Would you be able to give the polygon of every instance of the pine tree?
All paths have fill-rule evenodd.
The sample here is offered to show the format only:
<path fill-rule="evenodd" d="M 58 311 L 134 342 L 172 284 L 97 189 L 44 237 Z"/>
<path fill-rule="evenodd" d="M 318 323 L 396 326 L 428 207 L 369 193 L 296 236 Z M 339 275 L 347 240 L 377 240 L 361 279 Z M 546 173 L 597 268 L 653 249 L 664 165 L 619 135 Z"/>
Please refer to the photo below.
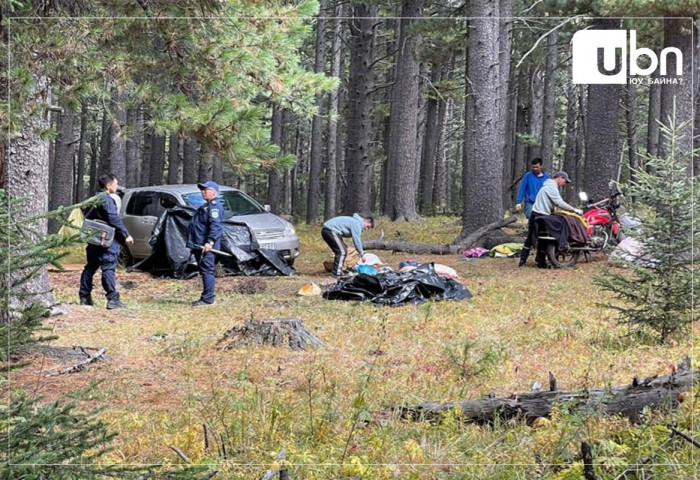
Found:
<path fill-rule="evenodd" d="M 116 434 L 109 432 L 106 424 L 97 418 L 97 411 L 79 411 L 77 401 L 42 403 L 40 397 L 31 397 L 21 391 L 11 391 L 8 400 L 0 406 L 0 436 L 4 441 L 4 447 L 0 451 L 0 479 L 69 479 L 140 478 L 195 478 L 205 467 L 154 469 L 146 467 L 124 467 L 99 463 Z M 15 199 L 8 196 L 4 189 L 0 189 L 0 258 L 3 268 L 0 274 L 0 343 L 4 346 L 0 351 L 0 360 L 6 370 L 22 368 L 21 355 L 32 343 L 47 339 L 41 336 L 43 319 L 49 316 L 49 308 L 31 298 L 21 287 L 43 271 L 47 264 L 59 266 L 58 262 L 63 255 L 60 251 L 79 241 L 80 233 L 70 237 L 41 234 L 33 230 L 38 219 L 49 219 L 64 224 L 64 213 L 71 211 L 71 207 L 32 217 L 24 216 L 27 198 Z M 7 381 L 0 375 L 0 386 Z M 88 206 L 89 200 L 78 206 Z"/>
<path fill-rule="evenodd" d="M 693 278 L 693 270 L 698 262 L 693 250 L 693 240 L 698 234 L 693 229 L 693 206 L 697 203 L 700 187 L 697 178 L 689 175 L 690 153 L 679 147 L 679 142 L 683 135 L 689 135 L 689 121 L 676 125 L 675 114 L 666 125 L 661 125 L 661 131 L 669 145 L 668 156 L 662 157 L 647 155 L 647 161 L 650 171 L 636 170 L 626 195 L 635 201 L 630 213 L 642 220 L 642 227 L 631 231 L 628 235 L 643 244 L 643 262 L 622 261 L 632 271 L 614 272 L 607 269 L 595 281 L 602 288 L 613 293 L 617 301 L 607 305 L 619 312 L 619 323 L 655 330 L 659 335 L 661 343 L 691 321 L 693 309 L 697 307 L 698 301 L 691 295 L 693 286 L 698 287 L 698 277 Z"/>

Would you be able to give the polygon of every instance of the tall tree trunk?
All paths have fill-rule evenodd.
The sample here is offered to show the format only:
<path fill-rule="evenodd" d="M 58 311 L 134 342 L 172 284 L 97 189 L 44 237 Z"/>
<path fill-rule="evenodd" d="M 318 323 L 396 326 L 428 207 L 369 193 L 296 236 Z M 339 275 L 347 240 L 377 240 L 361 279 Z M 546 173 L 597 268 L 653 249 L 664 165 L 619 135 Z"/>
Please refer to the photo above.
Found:
<path fill-rule="evenodd" d="M 384 44 L 387 51 L 381 53 L 380 57 L 389 56 L 394 60 L 390 63 L 390 67 L 386 69 L 384 83 L 387 87 L 383 89 L 382 97 L 383 97 L 382 103 L 390 105 L 393 92 L 395 73 L 395 69 L 397 62 L 399 46 L 401 24 L 398 18 L 387 19 L 386 30 L 393 32 L 393 44 L 388 41 Z M 380 174 L 380 186 L 381 190 L 380 203 L 380 210 L 382 214 L 386 214 L 389 200 L 389 161 L 388 156 L 391 125 L 391 116 L 389 111 L 381 119 L 381 126 L 377 130 L 381 136 L 381 141 L 377 140 L 377 144 L 382 146 L 382 162 Z M 397 3 L 395 16 L 399 17 L 401 5 Z"/>
<path fill-rule="evenodd" d="M 647 153 L 652 156 L 657 156 L 659 152 L 660 126 L 658 122 L 661 120 L 661 87 L 660 83 L 652 83 L 649 88 L 647 135 Z M 660 78 L 658 69 L 653 72 L 652 79 L 655 81 Z"/>
<path fill-rule="evenodd" d="M 354 13 L 351 23 L 351 56 L 348 95 L 349 103 L 347 125 L 347 148 L 345 157 L 347 177 L 347 185 L 343 210 L 348 214 L 359 212 L 365 214 L 371 212 L 371 187 L 372 143 L 374 138 L 372 128 L 372 91 L 374 87 L 374 79 L 373 64 L 375 55 L 377 6 L 360 3 L 353 3 Z"/>
<path fill-rule="evenodd" d="M 586 178 L 585 159 L 587 155 L 586 141 L 587 137 L 588 88 L 583 85 L 578 85 L 579 93 L 578 97 L 579 105 L 578 109 L 579 113 L 576 136 L 577 140 L 577 151 L 576 176 L 573 180 L 574 186 L 578 189 L 583 189 L 586 184 Z"/>
<path fill-rule="evenodd" d="M 127 132 L 125 147 L 126 172 L 125 187 L 136 187 L 139 183 L 140 159 L 139 153 L 138 138 L 140 134 L 141 126 L 139 122 L 139 114 L 138 109 L 131 108 L 127 110 L 126 116 Z"/>
<path fill-rule="evenodd" d="M 419 192 L 421 177 L 421 169 L 422 155 L 426 130 L 427 102 L 427 98 L 419 93 L 423 90 L 428 71 L 427 63 L 419 62 L 418 85 L 417 114 L 417 122 L 415 146 L 415 160 L 416 158 L 414 173 L 414 192 Z M 419 204 L 419 196 L 415 193 L 414 195 L 417 208 Z"/>
<path fill-rule="evenodd" d="M 198 147 L 197 140 L 193 138 L 188 138 L 184 140 L 183 153 L 183 184 L 192 184 L 197 183 L 198 175 L 197 153 Z"/>
<path fill-rule="evenodd" d="M 48 108 L 51 103 L 51 93 L 48 79 L 43 77 L 35 77 L 31 92 L 22 104 L 21 120 L 22 124 L 17 136 L 11 139 L 8 151 L 12 154 L 7 157 L 6 188 L 8 194 L 13 198 L 28 197 L 23 207 L 23 215 L 29 217 L 45 213 L 48 209 L 49 193 L 48 187 L 49 169 L 49 141 L 43 138 L 43 134 L 50 126 Z M 54 306 L 56 302 L 50 288 L 46 266 L 42 267 L 37 275 L 22 285 L 20 291 L 13 292 L 26 298 L 14 297 L 11 303 L 18 307 L 36 302 L 47 307 Z M 44 236 L 47 231 L 47 222 L 44 218 L 33 222 L 27 235 Z M 7 245 L 11 250 L 14 245 Z"/>
<path fill-rule="evenodd" d="M 544 170 L 553 170 L 554 134 L 554 129 L 556 108 L 557 86 L 557 74 L 556 70 L 558 62 L 558 49 L 557 45 L 558 37 L 558 32 L 555 30 L 548 35 L 548 42 L 546 68 L 543 108 L 543 120 L 541 150 Z"/>
<path fill-rule="evenodd" d="M 588 86 L 587 136 L 586 140 L 585 189 L 591 199 L 599 199 L 604 198 L 610 193 L 608 184 L 611 179 L 617 179 L 619 156 L 619 116 L 620 90 L 619 85 L 605 85 L 593 84 Z M 614 29 L 619 27 L 619 20 L 613 19 L 595 20 L 595 28 Z"/>
<path fill-rule="evenodd" d="M 512 0 L 499 0 L 499 33 L 498 37 L 499 45 L 499 110 L 501 117 L 499 124 L 501 131 L 499 135 L 503 140 L 501 144 L 503 148 L 501 153 L 503 170 L 501 187 L 504 210 L 511 206 L 513 200 L 509 190 L 512 174 L 512 148 L 513 142 L 511 138 L 514 134 L 515 126 L 515 114 L 517 110 L 517 102 L 515 92 L 515 80 L 511 78 L 512 38 L 513 19 L 512 14 Z"/>
<path fill-rule="evenodd" d="M 267 202 L 270 206 L 272 213 L 279 214 L 280 210 L 281 182 L 280 172 L 274 167 L 270 172 L 268 179 L 268 189 Z M 283 127 L 282 123 L 283 117 L 282 109 L 277 104 L 273 104 L 272 108 L 271 129 L 271 143 L 278 146 L 280 154 L 283 154 Z"/>
<path fill-rule="evenodd" d="M 335 217 L 337 209 L 338 159 L 339 147 L 339 132 L 337 119 L 339 111 L 339 100 L 342 87 L 342 81 L 337 90 L 332 91 L 329 96 L 328 107 L 328 130 L 326 148 L 326 165 L 325 184 L 326 188 L 324 202 L 324 219 Z M 331 48 L 331 76 L 337 78 L 341 77 L 341 60 L 343 56 L 343 0 L 335 0 L 333 27 L 333 34 Z"/>
<path fill-rule="evenodd" d="M 211 153 L 206 146 L 202 145 L 200 153 L 200 160 L 198 174 L 198 183 L 206 182 L 212 179 L 213 161 Z M 254 197 L 254 185 L 251 181 L 246 191 Z"/>
<path fill-rule="evenodd" d="M 518 97 L 518 102 L 515 127 L 516 131 L 515 142 L 515 147 L 513 164 L 514 164 L 511 184 L 524 173 L 528 170 L 527 146 L 522 136 L 527 135 L 529 130 L 528 121 L 528 110 Z M 517 191 L 519 185 L 516 183 L 511 189 L 511 198 Z M 523 92 L 519 91 L 519 95 Z"/>
<path fill-rule="evenodd" d="M 530 134 L 532 141 L 528 148 L 528 164 L 535 158 L 541 158 L 542 152 L 541 144 L 542 140 L 542 132 L 544 112 L 544 81 L 543 72 L 537 67 L 531 76 L 530 87 L 530 112 L 529 120 Z"/>
<path fill-rule="evenodd" d="M 48 191 L 53 192 L 54 170 L 54 164 L 55 162 L 58 139 L 55 137 L 53 141 L 49 141 L 48 160 L 48 167 L 50 174 L 48 180 Z M 49 124 L 51 129 L 58 132 L 60 128 L 60 114 L 53 109 L 49 110 Z"/>
<path fill-rule="evenodd" d="M 150 160 L 149 181 L 150 185 L 159 185 L 163 184 L 163 178 L 165 158 L 165 147 L 166 139 L 164 134 L 154 134 L 152 138 L 150 152 L 151 156 Z"/>
<path fill-rule="evenodd" d="M 282 196 L 283 200 L 283 212 L 287 215 L 292 215 L 293 211 L 293 197 L 294 185 L 293 170 L 295 167 L 285 169 L 283 179 L 283 192 Z M 283 147 L 285 152 L 292 152 L 296 155 L 296 150 L 294 142 L 294 136 L 295 126 L 289 121 L 291 114 L 289 110 L 283 109 L 282 112 L 282 139 Z"/>
<path fill-rule="evenodd" d="M 419 71 L 420 65 L 415 55 L 422 42 L 422 36 L 410 27 L 421 14 L 424 0 L 403 0 L 400 25 L 399 42 L 391 107 L 391 121 L 389 142 L 387 178 L 388 189 L 387 212 L 392 220 L 402 219 L 408 221 L 417 219 L 415 187 L 415 174 L 417 166 L 416 149 L 417 123 L 419 88 Z"/>
<path fill-rule="evenodd" d="M 430 214 L 434 213 L 433 199 L 435 186 L 436 158 L 439 154 L 437 149 L 442 131 L 444 117 L 440 118 L 440 110 L 442 109 L 444 115 L 444 99 L 438 96 L 436 92 L 431 92 L 427 105 L 425 124 L 424 146 L 422 151 L 419 188 L 420 210 L 422 214 Z M 443 68 L 441 65 L 433 64 L 431 74 L 431 84 L 435 85 L 441 79 Z"/>
<path fill-rule="evenodd" d="M 221 157 L 217 152 L 212 152 L 212 180 L 218 184 L 223 184 L 223 162 Z"/>
<path fill-rule="evenodd" d="M 628 83 L 626 86 L 626 112 L 627 134 L 627 142 L 630 173 L 630 177 L 634 179 L 634 172 L 631 170 L 635 170 L 639 168 L 637 130 L 637 97 L 636 86 L 632 83 Z"/>
<path fill-rule="evenodd" d="M 168 155 L 168 171 L 167 184 L 178 184 L 181 177 L 181 164 L 182 166 L 180 151 L 181 138 L 177 132 L 170 132 L 169 136 Z"/>
<path fill-rule="evenodd" d="M 86 151 L 87 135 L 88 107 L 86 102 L 82 102 L 81 113 L 81 120 L 77 162 L 76 182 L 75 189 L 74 202 L 76 203 L 80 202 L 86 198 L 85 185 L 85 177 Z"/>
<path fill-rule="evenodd" d="M 140 186 L 147 186 L 151 185 L 150 180 L 151 160 L 154 135 L 151 127 L 147 127 L 144 131 L 143 141 L 144 141 L 143 155 L 141 159 L 141 163 Z"/>
<path fill-rule="evenodd" d="M 577 149 L 577 139 L 578 97 L 576 87 L 573 83 L 571 73 L 571 65 L 570 63 L 568 81 L 566 87 L 566 98 L 567 102 L 566 121 L 566 131 L 565 148 L 563 168 L 570 176 L 574 176 L 574 179 L 577 183 L 581 181 L 576 177 Z M 566 184 L 563 196 L 568 203 L 572 204 L 575 199 L 575 184 Z"/>
<path fill-rule="evenodd" d="M 312 117 L 311 145 L 307 205 L 306 224 L 313 224 L 318 220 L 319 212 L 320 180 L 321 182 L 322 166 L 323 124 L 324 105 L 323 104 L 323 93 L 319 92 L 315 96 L 315 102 L 318 112 Z M 316 35 L 314 71 L 317 73 L 323 73 L 325 64 L 325 18 L 326 0 L 319 0 L 319 15 L 316 21 Z"/>
<path fill-rule="evenodd" d="M 664 124 L 668 123 L 668 118 L 673 117 L 675 104 L 675 125 L 688 122 L 688 126 L 677 140 L 677 150 L 678 158 L 686 158 L 690 161 L 690 155 L 693 145 L 692 131 L 693 123 L 693 87 L 692 74 L 693 36 L 692 38 L 693 28 L 692 20 L 685 18 L 664 18 L 664 46 L 678 48 L 682 54 L 682 65 L 679 65 L 677 55 L 673 53 L 666 55 L 666 79 L 679 80 L 678 85 L 672 82 L 663 84 L 661 90 L 661 120 Z M 666 157 L 669 153 L 668 141 L 664 138 L 660 138 L 660 155 Z M 677 66 L 681 68 L 681 75 L 677 75 Z M 691 172 L 691 166 L 689 162 L 687 171 Z"/>
<path fill-rule="evenodd" d="M 439 133 L 439 140 L 436 152 L 435 179 L 433 193 L 433 204 L 441 214 L 447 210 L 447 158 L 447 129 L 444 124 L 447 123 L 445 117 L 450 118 L 452 115 L 453 100 L 449 97 L 446 101 L 442 102 L 440 106 L 443 111 L 442 114 L 439 113 L 443 119 L 443 126 Z"/>
<path fill-rule="evenodd" d="M 292 183 L 292 169 L 285 169 L 283 177 L 283 203 L 282 212 L 286 215 L 292 215 L 292 192 L 293 188 Z"/>
<path fill-rule="evenodd" d="M 53 179 L 50 197 L 49 209 L 54 210 L 62 206 L 67 206 L 72 203 L 73 195 L 72 193 L 75 149 L 74 114 L 67 103 L 61 102 L 62 110 L 59 121 L 59 132 L 56 141 L 55 159 L 53 163 L 53 170 L 52 174 Z M 54 220 L 49 220 L 49 233 L 56 233 L 60 227 L 60 223 Z"/>
<path fill-rule="evenodd" d="M 109 173 L 110 165 L 110 158 L 111 138 L 112 134 L 111 129 L 110 113 L 105 109 L 103 109 L 103 113 L 101 133 L 100 142 L 99 175 Z"/>
<path fill-rule="evenodd" d="M 95 133 L 90 133 L 90 157 L 89 180 L 88 195 L 93 195 L 97 191 L 98 185 L 99 167 L 99 163 L 98 146 L 97 137 Z"/>
<path fill-rule="evenodd" d="M 113 117 L 111 123 L 110 136 L 109 169 L 111 173 L 117 177 L 119 182 L 123 184 L 126 179 L 126 159 L 125 136 L 123 130 L 126 125 L 126 111 L 124 107 L 125 93 L 115 90 L 112 95 L 112 99 Z"/>
<path fill-rule="evenodd" d="M 478 0 L 471 3 L 471 14 L 475 17 L 471 23 L 470 47 L 468 52 L 467 75 L 470 80 L 467 84 L 467 98 L 465 114 L 466 126 L 463 159 L 463 203 L 462 229 L 456 241 L 467 237 L 469 233 L 500 219 L 503 214 L 502 195 L 503 153 L 503 117 L 499 109 L 502 104 L 498 93 L 506 91 L 506 85 L 499 85 L 503 81 L 499 69 L 499 11 L 495 2 L 491 0 Z"/>

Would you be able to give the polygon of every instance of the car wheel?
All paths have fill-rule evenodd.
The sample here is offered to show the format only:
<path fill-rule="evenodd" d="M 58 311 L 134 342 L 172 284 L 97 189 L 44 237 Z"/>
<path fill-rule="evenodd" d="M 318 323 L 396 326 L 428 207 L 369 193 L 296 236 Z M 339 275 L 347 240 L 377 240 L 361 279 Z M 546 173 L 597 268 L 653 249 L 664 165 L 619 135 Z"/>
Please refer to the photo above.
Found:
<path fill-rule="evenodd" d="M 121 245 L 118 258 L 118 265 L 125 268 L 131 267 L 134 263 L 134 259 L 130 253 L 128 246 Z"/>

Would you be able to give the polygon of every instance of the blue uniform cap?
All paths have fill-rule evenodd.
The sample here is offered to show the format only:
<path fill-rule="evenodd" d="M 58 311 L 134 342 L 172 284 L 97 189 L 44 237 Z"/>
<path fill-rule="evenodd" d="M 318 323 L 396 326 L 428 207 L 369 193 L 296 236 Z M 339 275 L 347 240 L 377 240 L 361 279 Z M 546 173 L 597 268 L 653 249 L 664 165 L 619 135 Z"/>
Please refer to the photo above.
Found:
<path fill-rule="evenodd" d="M 208 182 L 200 183 L 197 185 L 200 190 L 204 190 L 208 188 L 211 188 L 218 192 L 219 192 L 219 185 L 216 183 L 212 181 L 206 181 Z"/>

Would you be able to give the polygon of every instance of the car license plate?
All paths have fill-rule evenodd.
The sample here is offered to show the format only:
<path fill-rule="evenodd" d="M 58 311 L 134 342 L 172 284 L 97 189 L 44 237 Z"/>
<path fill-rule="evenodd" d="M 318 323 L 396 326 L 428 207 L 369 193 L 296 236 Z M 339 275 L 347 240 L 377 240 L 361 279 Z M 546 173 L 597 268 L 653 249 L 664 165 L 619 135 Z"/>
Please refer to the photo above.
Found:
<path fill-rule="evenodd" d="M 275 244 L 261 244 L 259 245 L 261 249 L 270 249 L 275 250 Z"/>

